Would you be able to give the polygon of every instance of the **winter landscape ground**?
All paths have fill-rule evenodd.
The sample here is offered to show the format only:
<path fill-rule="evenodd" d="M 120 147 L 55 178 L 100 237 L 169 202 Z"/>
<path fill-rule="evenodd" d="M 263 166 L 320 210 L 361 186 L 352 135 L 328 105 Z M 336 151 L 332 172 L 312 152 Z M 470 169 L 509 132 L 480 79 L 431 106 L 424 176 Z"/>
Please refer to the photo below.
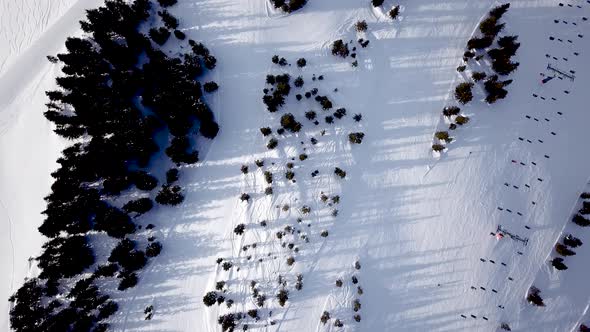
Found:
<path fill-rule="evenodd" d="M 214 141 L 199 137 L 199 163 L 181 167 L 185 201 L 176 207 L 157 207 L 137 220 L 141 225 L 154 224 L 153 235 L 163 244 L 163 251 L 138 273 L 139 284 L 125 291 L 108 293 L 119 305 L 119 310 L 107 320 L 113 331 L 221 331 L 218 316 L 258 309 L 259 320 L 247 315 L 235 329 L 269 331 L 497 331 L 504 322 L 514 331 L 578 331 L 581 324 L 590 324 L 590 290 L 588 286 L 589 230 L 570 221 L 583 205 L 580 195 L 588 188 L 590 157 L 586 150 L 590 113 L 586 112 L 590 72 L 588 63 L 590 2 L 579 0 L 512 0 L 499 36 L 516 35 L 521 45 L 513 60 L 521 65 L 505 79 L 512 79 L 506 98 L 487 105 L 483 84 L 475 83 L 472 102 L 461 106 L 453 99 L 456 84 L 471 80 L 471 70 L 491 71 L 488 58 L 468 60 L 467 71 L 459 72 L 467 41 L 478 33 L 478 23 L 500 2 L 489 0 L 389 0 L 375 9 L 368 0 L 311 0 L 301 9 L 286 15 L 265 0 L 181 0 L 168 10 L 180 20 L 179 28 L 190 38 L 205 43 L 218 60 L 216 68 L 205 76 L 221 85 L 207 100 L 221 129 Z M 1 330 L 10 331 L 10 295 L 39 272 L 32 258 L 40 255 L 45 240 L 38 230 L 60 152 L 70 143 L 53 133 L 53 126 L 44 116 L 47 90 L 55 89 L 55 78 L 61 75 L 60 67 L 44 58 L 64 51 L 65 38 L 82 34 L 78 21 L 84 18 L 84 10 L 102 5 L 102 0 L 0 0 L 0 101 L 0 212 Z M 269 113 L 262 101 L 267 75 L 284 74 L 304 78 L 303 88 L 294 87 L 279 112 Z M 445 106 L 458 105 L 470 122 L 448 132 L 453 139 L 440 154 L 432 151 L 434 132 L 448 130 L 449 120 L 440 114 Z M 278 147 L 269 150 L 260 128 L 279 129 L 280 118 L 290 112 L 303 126 L 300 132 L 277 135 Z M 569 269 L 558 272 L 550 262 L 558 256 L 553 247 L 568 233 L 585 243 L 563 260 Z M 231 305 L 204 306 L 203 297 L 220 283 Z M 332 43 L 339 38 L 357 47 L 356 59 L 333 56 Z M 333 102 L 333 109 L 325 112 L 313 98 L 295 99 L 313 88 Z M 545 306 L 534 306 L 526 300 L 532 285 L 539 289 Z M 329 125 L 323 118 L 344 107 L 347 115 Z M 166 54 L 178 53 L 181 45 L 172 39 L 162 46 Z M 272 195 L 267 195 L 264 171 L 273 172 Z M 362 144 L 350 144 L 348 135 L 363 131 Z M 393 5 L 400 5 L 400 15 L 393 21 L 386 13 Z M 290 65 L 282 66 L 270 62 L 274 54 L 285 58 Z M 304 117 L 308 110 L 317 111 L 318 126 Z M 260 309 L 252 292 L 266 295 L 266 304 Z M 284 288 L 289 298 L 282 306 L 275 296 Z M 366 32 L 355 31 L 356 21 L 366 20 Z M 153 317 L 146 321 L 144 309 L 153 305 Z M 336 166 L 346 172 L 344 179 L 333 174 Z M 359 37 L 371 41 L 366 48 L 356 43 Z M 325 325 L 319 319 L 325 311 L 331 316 Z M 300 57 L 308 61 L 302 69 L 295 64 Z M 218 258 L 233 265 L 226 271 Z M 284 178 L 290 169 L 295 181 Z M 239 198 L 243 193 L 251 195 L 246 202 Z M 360 121 L 353 120 L 353 114 L 363 114 Z M 257 167 L 255 160 L 264 160 L 264 167 Z M 243 235 L 234 230 L 244 224 Z M 544 84 L 541 79 L 556 76 Z"/>

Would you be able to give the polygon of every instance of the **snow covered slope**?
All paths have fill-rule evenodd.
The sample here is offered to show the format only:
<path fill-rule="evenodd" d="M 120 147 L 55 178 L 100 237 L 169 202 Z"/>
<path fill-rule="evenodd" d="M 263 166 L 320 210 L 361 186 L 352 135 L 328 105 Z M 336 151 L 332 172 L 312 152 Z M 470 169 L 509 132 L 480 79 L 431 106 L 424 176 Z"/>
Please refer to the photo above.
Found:
<path fill-rule="evenodd" d="M 116 331 L 218 331 L 217 316 L 232 311 L 245 311 L 255 307 L 250 294 L 250 282 L 255 279 L 269 298 L 260 320 L 249 327 L 272 331 L 424 331 L 495 331 L 501 322 L 508 322 L 514 331 L 568 331 L 585 318 L 590 296 L 589 288 L 573 289 L 566 286 L 575 270 L 556 272 L 545 262 L 588 180 L 590 156 L 584 150 L 590 114 L 584 110 L 590 69 L 586 64 L 590 50 L 587 33 L 590 3 L 573 0 L 561 7 L 558 0 L 514 0 L 504 18 L 506 34 L 517 34 L 522 45 L 515 59 L 522 64 L 513 75 L 508 97 L 491 106 L 477 100 L 462 109 L 471 117 L 469 124 L 451 133 L 456 139 L 439 159 L 429 148 L 451 88 L 464 79 L 455 69 L 460 63 L 465 44 L 480 19 L 496 2 L 489 0 L 401 0 L 400 19 L 393 22 L 363 0 L 311 0 L 304 9 L 287 16 L 274 11 L 265 0 L 181 0 L 172 10 L 190 38 L 204 41 L 219 60 L 213 79 L 222 86 L 210 102 L 222 128 L 219 136 L 201 154 L 202 163 L 183 172 L 186 200 L 173 215 L 156 210 L 151 216 L 165 251 L 142 272 L 139 286 L 118 295 L 121 309 L 112 320 Z M 15 282 L 21 281 L 27 257 L 37 252 L 39 237 L 28 221 L 37 220 L 57 151 L 61 147 L 41 117 L 42 91 L 51 86 L 52 67 L 47 67 L 44 80 L 29 75 L 17 89 L 12 105 L 0 120 L 12 129 L 0 137 L 2 187 L 0 197 L 21 234 L 13 234 L 13 241 L 19 244 Z M 330 96 L 336 107 L 345 107 L 349 115 L 332 125 L 314 126 L 302 116 L 309 108 L 321 112 L 312 100 L 296 101 L 292 93 L 280 114 L 267 113 L 261 100 L 266 75 L 285 72 L 305 78 L 304 92 L 313 87 Z M 353 25 L 358 20 L 367 20 L 369 47 L 358 51 L 358 69 L 329 53 L 335 39 L 357 40 Z M 269 150 L 258 128 L 269 126 L 276 130 L 280 115 L 291 111 L 304 126 L 300 133 L 281 138 L 277 149 Z M 274 234 L 290 225 L 309 235 L 309 243 L 293 240 L 300 249 L 292 267 L 284 261 L 292 252 L 282 247 Z M 201 297 L 219 281 L 227 281 L 234 307 L 204 307 Z M 297 274 L 303 275 L 302 291 L 291 290 L 284 308 L 274 298 L 279 274 L 293 285 Z M 575 70 L 576 82 L 555 79 L 542 86 L 539 81 L 548 63 L 566 71 Z M 260 158 L 275 175 L 273 196 L 265 196 L 263 173 L 253 165 Z M 526 291 L 533 283 L 540 288 L 547 307 L 535 308 L 525 302 Z M 275 53 L 294 63 L 300 56 L 308 59 L 306 68 L 287 67 L 282 69 L 269 61 Z M 499 225 L 528 240 L 526 246 L 507 237 L 499 241 L 490 235 Z M 52 148 L 25 181 L 15 177 L 48 146 Z M 296 184 L 284 181 L 285 164 L 295 158 Z M 366 133 L 363 144 L 351 146 L 346 136 L 354 130 Z M 328 207 L 319 200 L 321 193 L 341 196 L 339 205 Z M 354 322 L 351 302 L 360 298 L 362 322 Z M 234 268 L 226 272 L 215 262 L 218 256 L 234 261 Z M 144 320 L 143 309 L 153 304 L 156 311 L 152 320 Z M 323 311 L 329 311 L 333 319 L 326 326 L 319 322 Z M 348 173 L 342 181 L 331 173 L 338 166 Z M 246 224 L 245 236 L 233 234 L 235 225 Z M 351 275 L 357 276 L 364 295 L 358 296 Z M 52 47 L 61 47 L 64 37 L 52 36 Z M 298 213 L 303 204 L 312 207 L 309 216 Z M 249 204 L 238 200 L 242 192 L 252 195 Z M 5 247 L 1 266 L 12 262 Z M 304 149 L 310 158 L 300 163 L 297 157 Z M 353 113 L 363 113 L 363 121 L 354 123 Z M 344 328 L 333 327 L 334 318 L 342 319 Z M 251 171 L 244 176 L 239 170 L 246 163 Z M 584 261 L 572 259 L 571 264 L 581 269 Z M 312 81 L 312 74 L 326 76 L 323 81 Z M 341 289 L 333 285 L 339 277 L 345 282 Z M 321 230 L 329 230 L 329 237 L 320 237 Z M 21 154 L 39 150 L 29 158 Z M 577 228 L 581 238 L 586 230 Z M 11 87 L 1 78 L 2 87 Z M 352 266 L 358 259 L 361 269 Z M 337 207 L 338 217 L 330 216 Z"/>

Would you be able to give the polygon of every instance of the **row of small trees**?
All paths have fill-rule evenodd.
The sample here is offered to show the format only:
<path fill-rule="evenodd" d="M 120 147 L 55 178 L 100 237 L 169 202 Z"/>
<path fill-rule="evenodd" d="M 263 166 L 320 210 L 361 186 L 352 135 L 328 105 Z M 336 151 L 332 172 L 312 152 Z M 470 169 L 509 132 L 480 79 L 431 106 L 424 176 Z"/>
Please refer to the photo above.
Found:
<path fill-rule="evenodd" d="M 137 273 L 147 262 L 148 258 L 158 255 L 162 246 L 151 237 L 147 247 L 141 248 L 128 237 L 137 230 L 131 217 L 148 212 L 154 203 L 147 197 L 129 201 L 120 209 L 110 204 L 111 199 L 130 189 L 150 191 L 157 187 L 158 179 L 149 173 L 150 160 L 162 149 L 153 138 L 160 132 L 169 131 L 173 137 L 165 152 L 175 164 L 196 163 L 199 154 L 192 147 L 194 127 L 198 119 L 200 133 L 207 138 L 215 137 L 219 129 L 212 113 L 202 97 L 201 84 L 195 80 L 207 69 L 214 69 L 216 60 L 204 45 L 190 40 L 191 51 L 178 58 L 171 58 L 154 46 L 164 44 L 172 31 L 178 27 L 178 21 L 165 9 L 177 0 L 158 0 L 161 10 L 153 11 L 155 3 L 149 0 L 137 0 L 128 3 L 121 0 L 108 0 L 102 8 L 89 10 L 81 26 L 87 37 L 66 39 L 66 52 L 50 59 L 61 62 L 63 75 L 56 79 L 59 90 L 46 92 L 49 100 L 45 117 L 55 124 L 55 132 L 61 136 L 77 142 L 64 150 L 59 160 L 60 168 L 51 175 L 55 180 L 46 199 L 45 219 L 38 230 L 49 239 L 43 246 L 43 253 L 36 258 L 40 271 L 39 277 L 28 280 L 10 299 L 14 304 L 10 313 L 11 328 L 16 331 L 105 331 L 109 326 L 103 321 L 117 310 L 117 304 L 95 286 L 95 280 L 117 276 L 120 280 L 118 290 L 124 290 L 137 284 Z M 96 257 L 90 241 L 90 232 L 102 232 L 121 241 L 112 251 L 107 264 L 98 266 L 90 277 L 79 278 L 81 274 L 102 259 Z M 177 205 L 184 199 L 181 188 L 174 184 L 178 178 L 178 169 L 170 169 L 155 199 L 158 204 Z M 149 37 L 139 32 L 139 26 L 149 21 L 153 12 L 157 12 L 165 26 L 150 29 Z M 138 66 L 138 58 L 146 56 L 145 64 Z M 215 84 L 209 82 L 207 90 L 214 91 Z M 181 40 L 182 34 L 174 33 Z"/>

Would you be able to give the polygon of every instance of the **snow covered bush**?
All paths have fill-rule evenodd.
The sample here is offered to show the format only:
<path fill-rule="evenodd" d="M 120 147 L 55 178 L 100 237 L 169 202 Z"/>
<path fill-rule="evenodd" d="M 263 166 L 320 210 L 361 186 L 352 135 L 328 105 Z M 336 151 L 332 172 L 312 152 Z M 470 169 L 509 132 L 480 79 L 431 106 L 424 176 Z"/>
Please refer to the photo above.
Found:
<path fill-rule="evenodd" d="M 177 205 L 183 202 L 184 197 L 181 191 L 181 187 L 174 185 L 169 185 L 167 184 L 161 187 L 163 188 L 157 194 L 155 199 L 157 203 L 164 205 Z"/>
<path fill-rule="evenodd" d="M 293 133 L 298 132 L 300 131 L 302 127 L 301 123 L 297 122 L 294 117 L 292 113 L 287 113 L 282 116 L 280 122 L 281 126 L 285 129 L 288 130 Z"/>
<path fill-rule="evenodd" d="M 360 132 L 356 132 L 354 133 L 350 133 L 349 136 L 349 142 L 352 144 L 361 144 L 363 140 L 364 137 L 364 133 Z"/>
<path fill-rule="evenodd" d="M 365 32 L 367 30 L 368 26 L 365 20 L 361 20 L 363 21 L 357 21 L 355 25 L 355 27 L 356 31 L 361 32 Z"/>
<path fill-rule="evenodd" d="M 342 39 L 341 39 L 334 41 L 332 45 L 332 54 L 338 56 L 345 58 L 349 55 L 349 51 L 348 44 L 344 43 Z"/>
<path fill-rule="evenodd" d="M 540 294 L 540 290 L 536 287 L 532 286 L 529 290 L 527 297 L 527 301 L 532 304 L 538 306 L 545 306 L 543 300 L 539 294 Z"/>
<path fill-rule="evenodd" d="M 211 93 L 217 90 L 218 90 L 219 87 L 217 83 L 213 81 L 209 81 L 211 82 L 206 82 L 203 86 L 203 90 L 208 93 Z"/>
<path fill-rule="evenodd" d="M 334 173 L 341 178 L 345 178 L 346 176 L 346 172 L 340 168 L 339 167 L 335 167 Z"/>
<path fill-rule="evenodd" d="M 330 315 L 328 311 L 324 311 L 321 316 L 320 318 L 320 322 L 324 324 L 326 324 L 330 319 Z"/>
<path fill-rule="evenodd" d="M 473 98 L 472 90 L 473 84 L 474 83 L 463 82 L 458 85 L 455 89 L 455 99 L 462 104 L 466 104 L 470 102 Z"/>
<path fill-rule="evenodd" d="M 552 266 L 558 270 L 566 270 L 567 268 L 567 267 L 563 262 L 563 258 L 562 258 L 557 257 L 552 260 Z"/>
<path fill-rule="evenodd" d="M 271 138 L 267 144 L 267 148 L 272 150 L 273 149 L 277 147 L 278 145 L 278 140 L 274 138 Z"/>
<path fill-rule="evenodd" d="M 445 147 L 443 145 L 439 144 L 433 144 L 432 146 L 432 150 L 436 152 L 440 152 L 444 151 Z"/>
<path fill-rule="evenodd" d="M 449 136 L 448 132 L 444 131 L 440 131 L 435 133 L 435 137 L 442 141 L 449 142 L 453 139 Z"/>
<path fill-rule="evenodd" d="M 571 256 L 575 255 L 575 252 L 571 250 L 564 245 L 560 243 L 558 243 L 555 245 L 555 249 L 558 254 L 562 256 Z"/>
<path fill-rule="evenodd" d="M 242 224 L 238 224 L 234 229 L 234 233 L 237 235 L 243 235 L 243 234 L 245 230 L 245 224 L 241 223 Z"/>
<path fill-rule="evenodd" d="M 396 4 L 388 13 L 389 17 L 394 20 L 396 19 L 399 14 L 399 9 L 401 8 L 397 5 Z"/>
<path fill-rule="evenodd" d="M 455 118 L 455 123 L 458 125 L 463 125 L 469 122 L 469 117 L 465 116 L 462 116 L 460 115 Z"/>
<path fill-rule="evenodd" d="M 487 76 L 485 72 L 473 72 L 472 75 L 472 79 L 476 82 L 478 82 L 486 78 L 486 76 Z"/>
<path fill-rule="evenodd" d="M 307 62 L 305 58 L 299 58 L 296 63 L 299 68 L 302 68 L 306 66 Z"/>
<path fill-rule="evenodd" d="M 371 0 L 371 2 L 373 6 L 373 7 L 377 7 L 381 6 L 384 2 L 384 0 Z"/>
<path fill-rule="evenodd" d="M 460 108 L 456 106 L 448 106 L 443 109 L 443 115 L 446 117 L 450 118 L 451 116 L 455 116 L 459 114 L 460 112 Z"/>
<path fill-rule="evenodd" d="M 285 289 L 281 289 L 277 294 L 277 296 L 276 296 L 279 302 L 279 304 L 282 308 L 286 303 L 286 302 L 288 299 L 288 291 Z"/>
<path fill-rule="evenodd" d="M 585 227 L 590 226 L 590 220 L 586 219 L 586 218 L 579 214 L 576 214 L 572 219 L 573 222 L 580 226 L 581 226 Z"/>

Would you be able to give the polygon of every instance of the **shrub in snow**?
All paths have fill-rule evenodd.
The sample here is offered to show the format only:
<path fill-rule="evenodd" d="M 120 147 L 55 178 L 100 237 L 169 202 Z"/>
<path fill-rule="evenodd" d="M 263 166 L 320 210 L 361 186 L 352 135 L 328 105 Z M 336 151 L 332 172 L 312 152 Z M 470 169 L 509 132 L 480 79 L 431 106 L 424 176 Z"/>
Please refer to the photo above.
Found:
<path fill-rule="evenodd" d="M 218 324 L 220 324 L 223 332 L 228 331 L 233 332 L 235 329 L 237 325 L 236 320 L 236 315 L 235 315 L 231 313 L 229 314 L 222 315 L 218 317 Z M 242 314 L 237 314 L 240 315 Z"/>
<path fill-rule="evenodd" d="M 343 323 L 338 319 L 336 319 L 334 323 L 334 326 L 337 327 L 343 327 Z"/>
<path fill-rule="evenodd" d="M 456 106 L 448 106 L 443 109 L 443 115 L 450 118 L 451 116 L 455 116 L 459 114 L 460 112 L 460 108 Z"/>
<path fill-rule="evenodd" d="M 173 32 L 176 38 L 180 40 L 184 40 L 186 37 L 185 33 L 179 30 L 174 30 L 174 32 Z"/>
<path fill-rule="evenodd" d="M 575 255 L 575 252 L 571 250 L 564 245 L 560 243 L 558 243 L 555 245 L 555 249 L 558 254 L 562 256 L 571 256 Z"/>
<path fill-rule="evenodd" d="M 357 288 L 357 293 L 358 295 L 362 295 L 364 293 L 362 288 L 363 287 L 359 286 Z"/>
<path fill-rule="evenodd" d="M 152 28 L 149 31 L 149 35 L 152 40 L 157 44 L 161 46 L 162 45 L 167 41 L 170 35 L 171 34 L 169 30 L 163 27 L 158 28 L 160 29 Z"/>
<path fill-rule="evenodd" d="M 293 265 L 295 261 L 294 257 L 291 256 L 287 258 L 286 262 L 288 266 L 292 266 Z"/>
<path fill-rule="evenodd" d="M 464 72 L 466 68 L 466 66 L 465 65 L 461 65 L 459 66 L 458 66 L 456 70 L 458 71 L 456 72 Z"/>
<path fill-rule="evenodd" d="M 178 165 L 182 163 L 191 164 L 198 162 L 198 151 L 194 150 L 191 150 L 189 138 L 186 136 L 175 136 L 171 141 L 170 146 L 166 148 L 165 153 L 169 156 L 172 161 Z"/>
<path fill-rule="evenodd" d="M 245 224 L 241 223 L 242 224 L 238 224 L 234 229 L 234 233 L 238 235 L 242 235 L 244 233 L 245 229 Z"/>
<path fill-rule="evenodd" d="M 361 265 L 359 261 L 355 261 L 354 265 L 355 269 L 359 270 L 361 269 Z"/>
<path fill-rule="evenodd" d="M 328 124 L 332 124 L 334 122 L 334 118 L 331 116 L 326 116 L 325 118 L 325 122 Z"/>
<path fill-rule="evenodd" d="M 507 323 L 501 323 L 500 328 L 507 331 L 511 331 L 511 329 Z"/>
<path fill-rule="evenodd" d="M 268 195 L 272 195 L 273 193 L 273 188 L 271 187 L 266 187 L 265 190 L 265 194 Z"/>
<path fill-rule="evenodd" d="M 349 142 L 352 144 L 361 144 L 364 137 L 364 133 L 360 132 L 355 132 L 357 133 L 350 133 L 349 136 Z"/>
<path fill-rule="evenodd" d="M 365 20 L 361 20 L 363 21 L 357 21 L 357 23 L 355 25 L 356 30 L 359 32 L 363 32 L 367 30 L 368 26 Z"/>
<path fill-rule="evenodd" d="M 173 30 L 177 28 L 179 24 L 177 19 L 173 16 L 166 10 L 162 10 L 164 11 L 159 11 L 157 12 L 158 14 L 161 18 L 166 28 Z"/>
<path fill-rule="evenodd" d="M 354 274 L 351 278 L 353 284 L 357 284 L 358 283 L 358 279 Z"/>
<path fill-rule="evenodd" d="M 155 257 L 159 255 L 161 251 L 162 247 L 162 245 L 158 242 L 151 242 L 146 248 L 146 256 L 149 257 Z"/>
<path fill-rule="evenodd" d="M 137 284 L 138 280 L 137 275 L 134 273 L 130 273 L 124 275 L 118 286 L 118 291 L 122 291 L 135 286 Z"/>
<path fill-rule="evenodd" d="M 248 310 L 247 314 L 252 318 L 256 319 L 257 321 L 258 319 L 259 318 L 257 309 L 250 309 L 252 310 Z"/>
<path fill-rule="evenodd" d="M 298 132 L 300 131 L 302 127 L 301 123 L 297 122 L 294 117 L 291 113 L 287 113 L 282 116 L 280 122 L 282 127 L 287 130 L 294 133 L 294 132 Z"/>
<path fill-rule="evenodd" d="M 332 108 L 333 106 L 332 102 L 329 100 L 327 96 L 316 96 L 315 100 L 319 102 L 322 107 L 323 110 L 327 110 Z"/>
<path fill-rule="evenodd" d="M 562 258 L 557 257 L 552 260 L 552 266 L 558 270 L 566 270 L 567 268 L 567 267 L 563 262 L 563 258 Z"/>
<path fill-rule="evenodd" d="M 590 220 L 586 219 L 586 218 L 579 214 L 576 214 L 572 219 L 573 222 L 580 226 L 581 226 L 585 227 L 590 226 Z"/>
<path fill-rule="evenodd" d="M 287 171 L 285 175 L 287 180 L 291 180 L 293 179 L 295 174 L 293 173 L 295 172 L 293 172 L 289 170 L 290 171 Z"/>
<path fill-rule="evenodd" d="M 585 199 L 590 199 L 590 193 L 586 192 L 583 192 L 580 196 L 580 198 Z"/>
<path fill-rule="evenodd" d="M 302 77 L 300 76 L 296 78 L 294 82 L 295 87 L 298 87 L 299 88 L 303 86 L 304 85 L 304 81 Z"/>
<path fill-rule="evenodd" d="M 329 319 L 330 319 L 330 315 L 329 312 L 325 311 L 321 314 L 320 321 L 324 324 L 326 324 Z"/>
<path fill-rule="evenodd" d="M 301 68 L 305 67 L 307 63 L 305 58 L 301 58 L 297 60 L 297 63 L 296 61 L 298 67 Z"/>
<path fill-rule="evenodd" d="M 300 154 L 299 156 L 299 160 L 302 161 L 306 160 L 308 157 L 308 155 L 306 154 Z"/>
<path fill-rule="evenodd" d="M 472 79 L 476 82 L 478 82 L 482 80 L 487 76 L 485 72 L 474 72 L 472 75 Z"/>
<path fill-rule="evenodd" d="M 521 44 L 516 42 L 518 36 L 504 36 L 498 39 L 498 45 L 501 47 L 502 53 L 505 56 L 510 57 L 515 55 Z"/>
<path fill-rule="evenodd" d="M 345 178 L 346 176 L 346 172 L 338 167 L 335 167 L 334 173 L 341 178 Z"/>
<path fill-rule="evenodd" d="M 348 44 L 343 42 L 340 38 L 339 40 L 334 41 L 332 45 L 332 54 L 338 56 L 345 58 L 349 55 L 349 53 Z"/>
<path fill-rule="evenodd" d="M 449 136 L 448 132 L 444 131 L 439 131 L 435 133 L 435 137 L 440 140 L 442 141 L 449 142 L 453 139 L 450 137 Z"/>
<path fill-rule="evenodd" d="M 250 195 L 246 193 L 242 193 L 240 197 L 240 200 L 243 201 L 248 201 L 250 199 Z"/>
<path fill-rule="evenodd" d="M 184 198 L 181 191 L 181 187 L 175 185 L 171 185 L 165 184 L 162 188 L 158 193 L 155 198 L 156 202 L 163 205 L 173 205 L 171 206 L 177 205 L 183 202 Z"/>
<path fill-rule="evenodd" d="M 391 19 L 395 20 L 399 14 L 399 6 L 394 6 L 388 13 L 388 14 Z"/>
<path fill-rule="evenodd" d="M 353 118 L 355 122 L 360 122 L 362 118 L 362 114 L 355 114 L 354 113 Z"/>
<path fill-rule="evenodd" d="M 353 318 L 356 322 L 360 322 L 361 320 L 361 316 L 359 314 L 355 314 L 353 317 Z"/>
<path fill-rule="evenodd" d="M 501 5 L 494 8 L 489 12 L 489 16 L 496 17 L 494 18 L 500 19 L 507 11 L 510 6 L 509 2 L 505 4 Z"/>
<path fill-rule="evenodd" d="M 273 176 L 271 172 L 269 171 L 265 171 L 264 173 L 265 181 L 269 184 L 271 184 L 273 181 Z"/>
<path fill-rule="evenodd" d="M 529 289 L 529 292 L 527 296 L 527 301 L 532 304 L 538 306 L 545 306 L 543 300 L 540 296 L 540 290 L 533 286 Z"/>
<path fill-rule="evenodd" d="M 455 98 L 462 104 L 466 104 L 472 100 L 473 96 L 472 91 L 473 83 L 463 82 L 458 85 L 455 89 Z"/>
<path fill-rule="evenodd" d="M 260 168 L 264 166 L 264 161 L 262 160 L 256 160 L 255 162 L 256 166 Z"/>
<path fill-rule="evenodd" d="M 443 145 L 439 144 L 433 144 L 432 146 L 432 150 L 436 152 L 440 152 L 444 150 L 446 148 Z"/>
<path fill-rule="evenodd" d="M 497 73 L 501 75 L 507 75 L 511 73 L 517 69 L 520 63 L 516 62 L 511 62 L 509 58 L 505 57 L 502 57 L 497 59 L 492 62 L 492 69 Z"/>
<path fill-rule="evenodd" d="M 454 123 L 450 123 L 452 124 L 449 124 L 449 130 L 455 130 L 457 127 L 458 126 Z"/>
<path fill-rule="evenodd" d="M 213 81 L 209 82 L 206 82 L 203 87 L 204 91 L 208 93 L 214 92 L 214 91 L 218 90 L 219 87 L 217 83 Z"/>
<path fill-rule="evenodd" d="M 339 119 L 340 119 L 346 115 L 346 109 L 344 108 L 338 108 L 333 114 L 333 116 Z"/>
<path fill-rule="evenodd" d="M 233 266 L 232 262 L 227 261 L 222 264 L 222 268 L 226 271 L 227 271 L 233 267 Z"/>
<path fill-rule="evenodd" d="M 277 147 L 278 145 L 278 140 L 274 138 L 271 138 L 267 144 L 267 148 L 269 149 L 273 149 Z"/>
<path fill-rule="evenodd" d="M 284 289 L 281 289 L 278 293 L 276 297 L 277 297 L 280 306 L 284 306 L 286 302 L 288 299 L 288 291 Z"/>
<path fill-rule="evenodd" d="M 324 237 L 328 237 L 329 234 L 327 230 L 323 230 L 320 234 L 320 236 L 326 238 Z"/>
<path fill-rule="evenodd" d="M 246 165 L 242 165 L 240 169 L 243 174 L 247 174 L 249 170 L 248 166 Z"/>
<path fill-rule="evenodd" d="M 167 184 L 172 184 L 179 180 L 179 172 L 177 168 L 170 168 L 166 173 L 166 180 Z"/>
<path fill-rule="evenodd" d="M 479 29 L 482 34 L 487 37 L 489 36 L 493 38 L 504 28 L 505 24 L 501 23 L 503 24 L 498 23 L 498 18 L 493 16 L 490 16 L 485 19 L 479 24 Z"/>
<path fill-rule="evenodd" d="M 311 212 L 311 208 L 309 206 L 305 205 L 301 208 L 301 213 L 305 214 L 309 214 Z"/>
<path fill-rule="evenodd" d="M 384 0 L 371 0 L 371 2 L 373 6 L 373 7 L 377 7 L 381 6 L 384 2 Z"/>
<path fill-rule="evenodd" d="M 490 36 L 485 36 L 481 38 L 474 37 L 469 40 L 468 39 L 467 48 L 470 49 L 483 49 L 491 46 L 493 42 L 494 38 Z"/>
<path fill-rule="evenodd" d="M 337 279 L 335 283 L 336 287 L 342 287 L 343 283 L 341 279 Z"/>
<path fill-rule="evenodd" d="M 570 247 L 575 248 L 582 245 L 583 244 L 581 240 L 579 238 L 572 236 L 574 235 L 568 234 L 570 235 L 565 236 L 563 241 L 565 245 L 569 246 Z"/>
<path fill-rule="evenodd" d="M 354 312 L 358 312 L 361 308 L 361 305 L 360 300 L 356 299 L 353 302 L 353 310 Z"/>
<path fill-rule="evenodd" d="M 458 125 L 463 125 L 469 122 L 469 117 L 465 116 L 462 116 L 460 115 L 455 118 L 455 123 Z"/>
<path fill-rule="evenodd" d="M 124 210 L 129 213 L 130 212 L 135 212 L 139 214 L 140 215 L 147 212 L 152 209 L 153 205 L 153 203 L 151 199 L 147 198 L 141 198 L 139 199 L 130 201 L 123 206 L 123 210 Z"/>

